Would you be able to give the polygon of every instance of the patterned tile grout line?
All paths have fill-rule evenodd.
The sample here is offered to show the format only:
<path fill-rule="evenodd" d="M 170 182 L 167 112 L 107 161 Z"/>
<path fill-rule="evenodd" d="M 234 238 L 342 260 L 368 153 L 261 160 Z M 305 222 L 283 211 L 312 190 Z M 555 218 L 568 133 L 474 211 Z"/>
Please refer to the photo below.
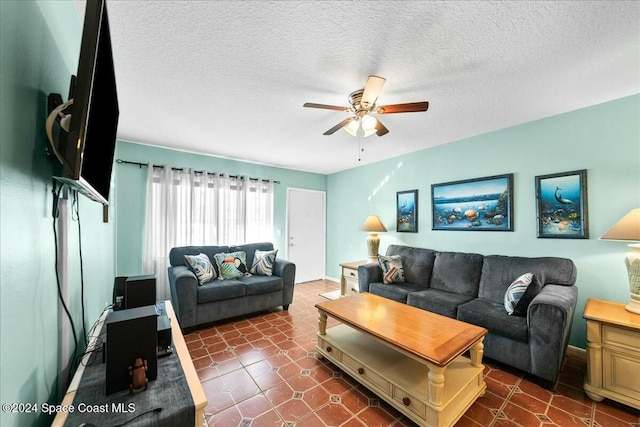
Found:
<path fill-rule="evenodd" d="M 591 402 L 591 415 L 588 427 L 596 427 L 597 424 L 595 420 L 596 418 L 596 404 L 595 402 Z"/>
<path fill-rule="evenodd" d="M 286 422 L 284 418 L 277 409 L 271 401 L 266 395 L 266 390 L 263 390 L 248 370 L 247 366 L 251 366 L 251 364 L 246 366 L 242 364 L 238 359 L 242 366 L 240 369 L 244 370 L 245 372 L 253 382 L 256 386 L 259 391 L 259 395 L 261 395 L 268 402 L 270 406 L 270 410 L 274 411 L 282 422 L 282 426 L 286 426 Z M 234 351 L 234 356 L 237 360 L 237 355 Z M 263 414 L 267 412 L 266 410 Z M 256 396 L 252 396 L 251 398 Z M 244 400 L 248 400 L 248 398 Z M 256 416 L 254 419 L 258 417 Z"/>
<path fill-rule="evenodd" d="M 266 395 L 267 390 L 263 390 L 256 381 L 253 377 L 248 371 L 246 366 L 243 365 L 241 369 L 245 370 L 259 390 L 259 394 L 263 396 L 269 404 L 271 408 L 268 410 L 273 410 L 277 415 L 282 423 L 282 427 L 288 427 L 295 426 L 300 420 L 295 421 L 291 422 L 290 421 L 286 421 L 284 416 L 281 412 Z M 330 400 L 323 405 L 315 409 L 310 411 L 303 419 L 310 415 L 314 414 L 332 402 Z M 321 383 L 318 383 L 319 386 L 326 390 Z M 355 416 L 358 414 L 354 414 L 351 416 Z M 283 382 L 288 382 L 288 379 Z M 265 411 L 264 413 L 269 412 Z M 251 398 L 255 396 L 249 397 Z M 244 400 L 248 400 L 248 398 Z"/>
<path fill-rule="evenodd" d="M 510 392 L 501 405 L 498 411 L 494 417 L 494 418 L 488 427 L 493 427 L 496 423 L 497 421 L 500 417 L 502 414 L 504 417 L 504 412 L 503 412 L 506 406 L 517 389 L 519 385 L 522 380 L 522 376 L 519 376 L 517 382 L 510 388 Z"/>
<path fill-rule="evenodd" d="M 589 403 L 590 407 L 590 418 L 586 419 L 577 414 L 568 411 L 561 407 L 557 407 L 558 410 L 568 415 L 581 421 L 587 427 L 599 427 L 599 424 L 595 421 L 596 407 L 596 402 L 592 401 Z M 575 387 L 569 386 L 570 387 L 575 389 Z M 553 406 L 550 403 L 549 407 Z M 575 399 L 570 399 L 573 400 Z"/>
<path fill-rule="evenodd" d="M 276 412 L 283 422 L 282 426 L 290 427 L 297 426 L 300 421 L 314 414 L 323 408 L 331 403 L 331 400 L 330 400 L 324 404 L 316 409 L 311 411 L 299 420 L 298 420 L 291 422 L 286 422 L 285 418 L 275 406 L 272 406 L 273 408 Z M 294 390 L 294 396 L 296 392 Z M 322 387 L 321 383 L 319 386 Z"/>

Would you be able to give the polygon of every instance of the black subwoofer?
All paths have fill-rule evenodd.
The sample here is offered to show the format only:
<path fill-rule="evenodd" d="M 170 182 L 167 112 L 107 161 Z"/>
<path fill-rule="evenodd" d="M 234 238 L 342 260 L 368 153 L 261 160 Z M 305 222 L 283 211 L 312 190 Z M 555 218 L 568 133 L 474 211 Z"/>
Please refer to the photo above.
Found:
<path fill-rule="evenodd" d="M 156 380 L 157 376 L 157 313 L 154 305 L 111 312 L 107 317 L 106 322 L 106 394 L 108 395 L 121 390 L 128 389 L 131 382 L 131 377 L 129 373 L 129 367 L 134 365 L 137 358 L 147 361 L 148 369 L 146 375 L 148 381 Z"/>

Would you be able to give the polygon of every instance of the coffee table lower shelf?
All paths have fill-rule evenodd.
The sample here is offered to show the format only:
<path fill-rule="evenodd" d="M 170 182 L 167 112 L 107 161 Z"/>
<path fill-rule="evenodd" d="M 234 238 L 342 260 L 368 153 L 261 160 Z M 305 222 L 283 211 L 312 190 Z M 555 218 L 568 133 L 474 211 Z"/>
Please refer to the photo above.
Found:
<path fill-rule="evenodd" d="M 454 425 L 478 397 L 484 394 L 486 387 L 483 377 L 483 366 L 474 367 L 468 358 L 460 356 L 447 365 L 444 375 L 444 389 L 438 405 L 430 397 L 428 373 L 429 368 L 425 361 L 419 360 L 397 348 L 393 347 L 370 335 L 343 324 L 326 329 L 326 334 L 318 336 L 317 350 L 319 354 L 333 363 L 417 424 L 423 426 L 441 427 Z"/>

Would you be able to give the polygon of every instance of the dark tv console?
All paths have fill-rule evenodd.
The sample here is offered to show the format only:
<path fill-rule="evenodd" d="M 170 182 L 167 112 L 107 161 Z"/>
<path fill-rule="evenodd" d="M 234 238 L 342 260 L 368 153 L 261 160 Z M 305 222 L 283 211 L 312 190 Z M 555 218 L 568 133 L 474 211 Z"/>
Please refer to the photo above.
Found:
<path fill-rule="evenodd" d="M 170 301 L 165 301 L 164 304 L 166 315 L 170 323 L 177 326 L 170 329 L 172 343 L 173 353 L 179 360 L 191 397 L 184 405 L 190 405 L 192 399 L 196 427 L 201 427 L 204 419 L 204 410 L 207 404 L 207 399 L 197 374 L 179 326 L 177 320 L 176 316 Z M 68 389 L 61 403 L 62 407 L 73 405 L 77 392 L 83 385 L 82 379 L 91 354 L 86 354 L 74 376 Z M 63 427 L 69 415 L 69 412 L 58 412 L 51 426 L 59 427 Z M 106 311 L 96 325 L 96 330 L 102 330 L 107 316 Z M 94 348 L 97 344 L 97 338 L 93 337 L 88 348 Z M 149 392 L 154 393 L 153 386 L 143 393 Z M 160 391 L 159 400 L 162 401 L 162 392 Z M 157 375 L 161 376 L 163 372 L 159 371 Z M 163 425 L 161 421 L 156 425 Z M 163 411 L 159 411 L 161 417 Z M 108 397 L 104 395 L 105 401 Z"/>

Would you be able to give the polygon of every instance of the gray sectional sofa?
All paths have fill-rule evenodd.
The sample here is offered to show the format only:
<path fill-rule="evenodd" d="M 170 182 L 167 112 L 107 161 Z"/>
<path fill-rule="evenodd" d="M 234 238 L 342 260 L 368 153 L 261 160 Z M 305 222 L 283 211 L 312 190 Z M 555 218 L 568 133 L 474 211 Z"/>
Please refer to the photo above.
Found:
<path fill-rule="evenodd" d="M 547 381 L 556 382 L 567 346 L 577 301 L 576 272 L 575 264 L 569 259 L 550 257 L 533 258 L 491 255 L 487 256 L 471 253 L 445 252 L 405 246 L 392 245 L 387 248 L 387 256 L 400 255 L 404 269 L 405 283 L 383 284 L 381 268 L 375 262 L 358 267 L 359 292 L 369 292 L 426 310 L 486 328 L 489 332 L 484 341 L 484 352 L 485 356 L 527 372 Z M 529 272 L 534 273 L 543 287 L 531 302 L 525 316 L 508 315 L 504 305 L 504 295 L 510 284 L 521 275 Z"/>
<path fill-rule="evenodd" d="M 253 275 L 236 279 L 214 280 L 200 286 L 196 276 L 186 262 L 185 255 L 206 254 L 214 265 L 214 254 L 242 251 L 246 252 L 246 264 L 248 268 L 252 266 L 255 250 L 268 251 L 273 249 L 273 244 L 267 242 L 235 246 L 189 246 L 172 248 L 169 255 L 170 264 L 168 271 L 172 303 L 182 329 L 184 329 L 224 319 L 282 306 L 285 311 L 292 302 L 295 278 L 295 264 L 276 257 L 272 276 Z"/>

